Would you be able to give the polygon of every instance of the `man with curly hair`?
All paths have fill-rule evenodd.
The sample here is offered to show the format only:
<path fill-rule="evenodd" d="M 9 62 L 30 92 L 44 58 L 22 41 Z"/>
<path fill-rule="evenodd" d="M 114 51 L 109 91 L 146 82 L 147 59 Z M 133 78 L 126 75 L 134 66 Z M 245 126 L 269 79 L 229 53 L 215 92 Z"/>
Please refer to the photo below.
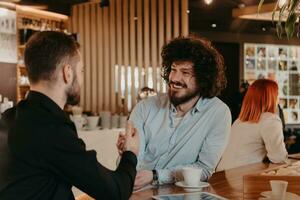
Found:
<path fill-rule="evenodd" d="M 135 189 L 138 189 L 150 183 L 155 184 L 163 184 L 175 182 L 180 175 L 180 172 L 183 167 L 190 166 L 203 169 L 201 181 L 206 181 L 212 174 L 221 157 L 227 143 L 231 125 L 231 116 L 229 108 L 218 98 L 216 97 L 226 85 L 224 62 L 223 58 L 218 52 L 209 42 L 203 39 L 188 37 L 180 37 L 171 41 L 163 47 L 161 55 L 163 60 L 162 65 L 162 78 L 169 84 L 168 94 L 163 94 L 153 97 L 147 99 L 138 103 L 132 111 L 130 118 L 139 132 L 141 141 L 138 162 L 138 172 L 135 181 Z"/>

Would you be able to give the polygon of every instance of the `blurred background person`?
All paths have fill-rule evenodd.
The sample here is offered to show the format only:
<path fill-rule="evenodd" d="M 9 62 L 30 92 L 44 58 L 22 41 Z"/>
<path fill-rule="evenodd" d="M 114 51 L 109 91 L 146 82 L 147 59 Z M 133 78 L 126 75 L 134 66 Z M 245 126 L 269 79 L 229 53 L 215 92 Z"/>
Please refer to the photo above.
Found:
<path fill-rule="evenodd" d="M 233 122 L 238 118 L 241 108 L 243 100 L 244 97 L 246 93 L 249 86 L 249 83 L 247 81 L 243 81 L 240 86 L 239 89 L 239 91 L 234 94 L 231 100 L 230 100 L 228 105 L 229 105 L 231 112 L 232 118 L 232 122 Z"/>
<path fill-rule="evenodd" d="M 282 123 L 278 115 L 275 114 L 277 106 L 278 92 L 278 86 L 276 82 L 266 79 L 258 79 L 249 88 L 244 99 L 239 117 L 232 126 L 231 131 L 230 139 L 227 147 L 217 168 L 217 170 L 224 170 L 254 163 L 262 162 L 266 156 L 273 163 L 282 163 L 286 161 L 287 153 L 283 138 L 283 134 Z"/>

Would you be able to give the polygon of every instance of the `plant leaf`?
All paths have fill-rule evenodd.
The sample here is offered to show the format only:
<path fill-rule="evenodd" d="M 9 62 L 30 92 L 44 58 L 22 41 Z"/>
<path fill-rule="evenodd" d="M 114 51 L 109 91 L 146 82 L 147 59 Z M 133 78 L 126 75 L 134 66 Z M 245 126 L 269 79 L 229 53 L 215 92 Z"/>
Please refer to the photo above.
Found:
<path fill-rule="evenodd" d="M 257 14 L 259 14 L 261 8 L 264 2 L 264 0 L 260 0 L 260 2 L 258 6 Z"/>
<path fill-rule="evenodd" d="M 278 38 L 282 39 L 280 38 L 282 38 L 282 34 L 283 30 L 281 22 L 278 21 L 276 24 L 276 30 Z"/>
<path fill-rule="evenodd" d="M 293 12 L 294 13 L 290 13 L 290 15 L 289 15 L 285 24 L 285 31 L 287 35 L 288 40 L 289 39 L 293 37 L 294 32 L 295 24 L 297 20 L 297 17 L 295 13 Z"/>
<path fill-rule="evenodd" d="M 300 23 L 298 23 L 297 32 L 297 38 L 299 38 L 300 30 Z M 298 17 L 298 21 L 300 22 L 300 17 Z"/>

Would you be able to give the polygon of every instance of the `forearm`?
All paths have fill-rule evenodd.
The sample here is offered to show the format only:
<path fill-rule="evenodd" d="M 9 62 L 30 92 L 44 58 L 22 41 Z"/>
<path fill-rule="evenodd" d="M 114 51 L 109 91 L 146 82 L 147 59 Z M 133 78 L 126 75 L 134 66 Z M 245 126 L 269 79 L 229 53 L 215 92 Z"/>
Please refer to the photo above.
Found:
<path fill-rule="evenodd" d="M 124 152 L 123 154 L 119 165 L 115 172 L 116 174 L 116 176 L 115 176 L 119 185 L 120 196 L 121 198 L 119 199 L 129 199 L 129 198 L 131 195 L 133 189 L 135 177 L 136 177 L 136 171 L 137 159 L 135 155 L 131 152 Z"/>

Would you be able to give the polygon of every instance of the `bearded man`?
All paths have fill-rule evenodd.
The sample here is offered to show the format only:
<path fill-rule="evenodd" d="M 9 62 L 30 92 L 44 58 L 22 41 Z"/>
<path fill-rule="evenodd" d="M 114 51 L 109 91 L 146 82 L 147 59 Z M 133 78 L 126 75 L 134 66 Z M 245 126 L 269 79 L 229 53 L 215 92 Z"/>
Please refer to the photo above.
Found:
<path fill-rule="evenodd" d="M 230 131 L 231 123 L 231 116 L 229 108 L 218 98 L 216 97 L 226 85 L 224 62 L 223 57 L 212 46 L 209 41 L 203 39 L 187 37 L 185 38 L 181 37 L 171 41 L 163 47 L 161 55 L 163 60 L 162 67 L 162 76 L 168 84 L 168 94 L 163 94 L 153 97 L 147 99 L 138 103 L 132 111 L 130 118 L 140 135 L 140 148 L 138 160 L 138 170 L 135 182 L 135 189 L 138 189 L 150 183 L 155 184 L 160 184 L 173 183 L 178 178 L 180 178 L 180 172 L 183 167 L 190 166 L 203 169 L 201 181 L 206 181 L 213 173 L 226 146 Z M 119 138 L 118 147 L 121 152 L 122 149 L 122 138 Z"/>
<path fill-rule="evenodd" d="M 4 114 L 2 125 L 6 127 L 8 133 L 6 137 L 0 134 L 1 138 L 7 138 L 7 143 L 0 142 L 0 200 L 7 200 L 70 200 L 75 199 L 70 187 L 75 186 L 96 199 L 128 199 L 132 191 L 136 173 L 137 155 L 139 147 L 139 139 L 134 130 L 125 134 L 126 142 L 120 163 L 115 171 L 111 171 L 100 164 L 97 160 L 95 151 L 87 151 L 84 143 L 78 136 L 74 124 L 64 112 L 63 109 L 66 103 L 73 105 L 78 103 L 80 99 L 80 90 L 83 79 L 83 66 L 77 42 L 71 37 L 63 33 L 48 31 L 34 34 L 28 42 L 25 49 L 25 62 L 30 82 L 30 91 L 26 99 L 18 103 L 18 105 Z"/>

